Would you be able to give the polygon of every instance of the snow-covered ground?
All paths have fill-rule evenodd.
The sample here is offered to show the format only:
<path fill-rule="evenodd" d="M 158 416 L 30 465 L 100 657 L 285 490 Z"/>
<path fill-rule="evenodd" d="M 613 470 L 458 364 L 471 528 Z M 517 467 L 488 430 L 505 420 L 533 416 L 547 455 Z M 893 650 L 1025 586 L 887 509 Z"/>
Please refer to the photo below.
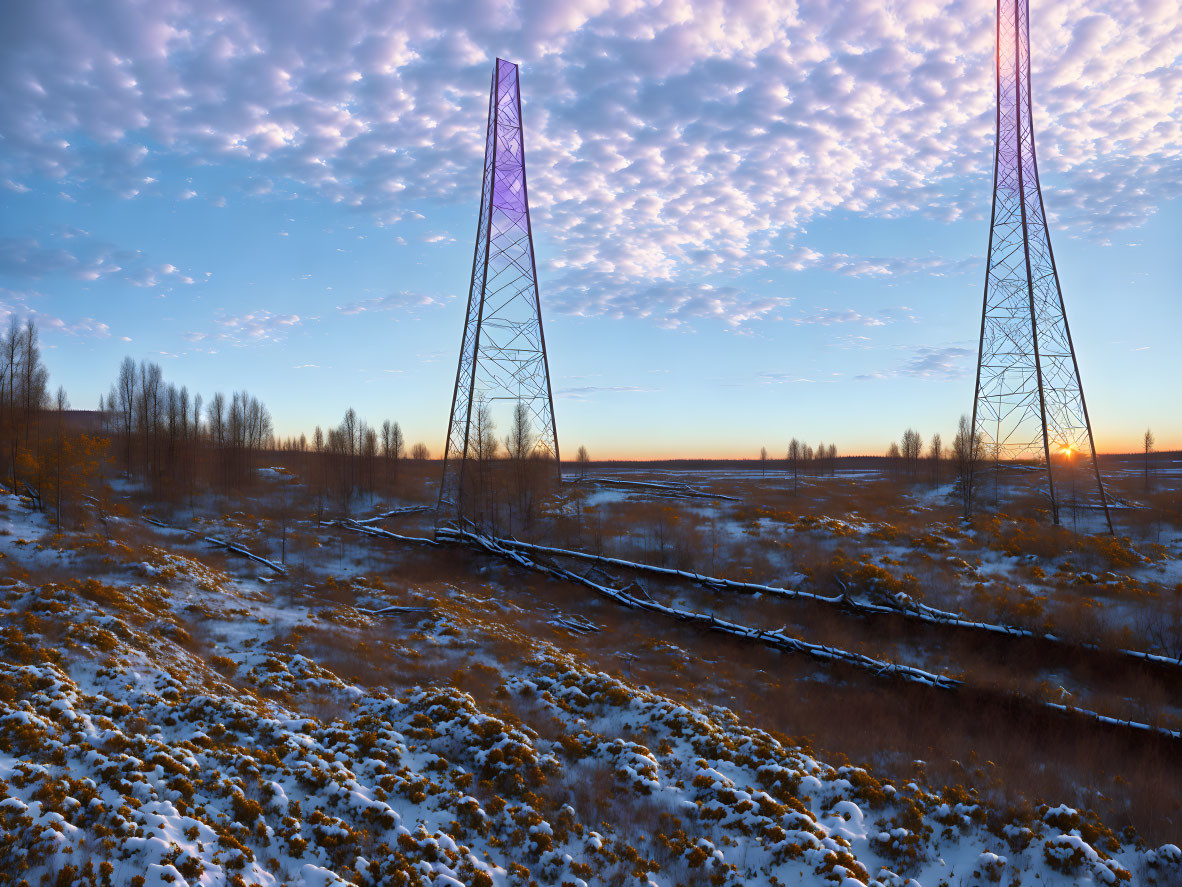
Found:
<path fill-rule="evenodd" d="M 1062 804 L 1007 813 L 979 800 L 971 786 L 935 790 L 922 775 L 891 782 L 859 767 L 832 761 L 752 726 L 726 707 L 687 704 L 595 669 L 560 644 L 523 629 L 521 608 L 495 579 L 423 590 L 393 574 L 381 582 L 363 545 L 324 546 L 299 583 L 244 559 L 228 560 L 187 533 L 115 520 L 109 539 L 100 532 L 59 535 L 12 496 L 0 499 L 0 882 L 163 885 L 278 884 L 570 885 L 619 884 L 915 885 L 1179 883 L 1182 854 L 1172 843 L 1151 849 Z M 390 605 L 426 605 L 430 614 L 387 619 L 364 612 Z M 455 669 L 485 677 L 481 690 L 463 690 L 446 674 Z M 819 524 L 814 532 L 865 535 L 865 523 Z M 255 542 L 250 520 L 241 515 L 218 523 Z M 384 682 L 366 679 L 380 660 Z"/>

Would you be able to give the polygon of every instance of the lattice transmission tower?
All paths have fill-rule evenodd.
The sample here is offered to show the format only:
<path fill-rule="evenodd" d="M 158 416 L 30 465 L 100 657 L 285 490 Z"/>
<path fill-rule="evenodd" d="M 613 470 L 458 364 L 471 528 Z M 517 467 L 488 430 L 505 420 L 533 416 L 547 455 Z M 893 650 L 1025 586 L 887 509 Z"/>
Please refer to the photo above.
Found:
<path fill-rule="evenodd" d="M 1043 490 L 1057 525 L 1063 504 L 1100 504 L 1111 531 L 1108 501 L 1096 459 L 1092 433 L 1047 226 L 1038 173 L 1032 117 L 1028 0 L 997 0 L 996 135 L 993 200 L 972 426 L 981 443 L 980 463 L 969 477 L 970 490 L 986 465 L 992 469 L 996 492 L 1001 472 L 1030 472 L 1046 481 Z"/>
<path fill-rule="evenodd" d="M 470 286 L 445 451 L 438 517 L 465 517 L 465 500 L 472 482 L 469 466 L 482 448 L 481 404 L 496 411 L 498 428 L 505 430 L 514 420 L 505 418 L 506 404 L 525 407 L 533 433 L 531 455 L 552 459 L 560 480 L 561 468 L 529 213 L 518 65 L 497 58 L 491 85 L 480 208 Z"/>

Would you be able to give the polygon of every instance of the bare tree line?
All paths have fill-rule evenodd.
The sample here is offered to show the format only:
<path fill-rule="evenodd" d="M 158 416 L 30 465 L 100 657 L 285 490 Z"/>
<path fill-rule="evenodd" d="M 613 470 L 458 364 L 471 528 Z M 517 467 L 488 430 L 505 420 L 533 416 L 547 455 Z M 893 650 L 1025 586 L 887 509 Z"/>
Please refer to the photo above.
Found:
<path fill-rule="evenodd" d="M 8 328 L 0 342 L 0 437 L 3 443 L 1 456 L 4 467 L 3 476 L 9 479 L 14 490 L 18 487 L 21 477 L 21 457 L 33 446 L 35 433 L 40 415 L 49 406 L 48 373 L 41 360 L 38 331 L 31 317 L 22 325 L 16 317 L 11 316 Z"/>
<path fill-rule="evenodd" d="M 274 446 L 272 414 L 259 399 L 244 391 L 234 392 L 229 397 L 218 391 L 205 405 L 199 392 L 191 394 L 186 386 L 165 381 L 160 365 L 125 357 L 106 397 L 100 397 L 99 411 L 103 428 L 115 443 L 115 448 L 121 455 L 125 473 L 146 479 L 157 491 L 193 494 L 203 467 L 214 485 L 223 488 L 243 483 L 254 466 L 255 455 Z"/>
<path fill-rule="evenodd" d="M 347 504 L 356 496 L 397 488 L 402 465 L 407 459 L 426 460 L 431 454 L 422 442 L 409 447 L 399 422 L 388 419 L 374 427 L 349 407 L 337 427 L 315 428 L 312 435 L 276 439 L 271 412 L 261 400 L 245 391 L 214 393 L 207 403 L 200 394 L 166 379 L 159 364 L 125 357 L 107 394 L 99 399 L 97 434 L 85 435 L 69 416 L 64 389 L 51 398 L 36 323 L 12 318 L 0 342 L 0 478 L 14 491 L 34 496 L 39 506 L 52 508 L 59 522 L 71 495 L 95 486 L 87 479 L 99 475 L 108 459 L 129 475 L 146 480 L 157 494 L 194 494 L 202 488 L 236 489 L 252 476 L 264 454 L 278 450 L 295 454 L 302 474 L 321 502 L 331 493 Z M 533 523 L 548 483 L 544 457 L 527 403 L 516 402 L 505 435 L 500 437 L 487 402 L 481 398 L 476 405 L 465 492 L 474 520 L 502 532 Z M 950 447 L 936 433 L 927 442 L 911 427 L 887 451 L 892 473 L 911 482 L 952 483 L 967 516 L 975 494 L 973 476 L 979 468 L 982 442 L 962 415 Z M 834 475 L 837 452 L 835 444 L 811 446 L 795 438 L 788 445 L 783 464 L 797 486 L 800 477 Z M 1145 487 L 1150 485 L 1153 432 L 1147 429 L 1142 440 Z M 579 447 L 576 463 L 583 475 L 591 459 L 585 447 Z M 759 455 L 763 476 L 772 463 L 766 446 Z"/>
<path fill-rule="evenodd" d="M 835 444 L 820 443 L 815 450 L 809 445 L 793 438 L 788 446 L 785 458 L 785 466 L 794 483 L 794 491 L 798 489 L 800 474 L 817 476 L 834 475 L 836 470 L 837 449 Z M 766 450 L 761 450 L 761 461 L 766 461 Z"/>
<path fill-rule="evenodd" d="M 970 417 L 963 415 L 958 420 L 957 430 L 950 448 L 945 447 L 940 433 L 932 434 L 925 454 L 923 436 L 912 427 L 905 430 L 900 441 L 891 443 L 886 454 L 888 469 L 897 480 L 905 479 L 910 482 L 929 482 L 938 490 L 945 477 L 951 480 L 965 516 L 970 513 L 974 493 L 972 480 L 974 472 L 978 470 L 982 444 L 981 435 L 972 433 Z M 943 467 L 946 461 L 950 465 L 946 474 Z"/>
<path fill-rule="evenodd" d="M 317 424 L 313 432 L 310 453 L 316 457 L 317 468 L 308 473 L 319 503 L 325 495 L 333 494 L 346 504 L 356 496 L 375 494 L 379 488 L 397 488 L 401 465 L 408 457 L 405 438 L 399 422 L 386 419 L 379 428 L 372 426 L 350 406 L 338 426 L 325 430 Z M 289 441 L 285 448 L 309 455 L 309 447 L 303 434 L 298 439 Z M 417 460 L 430 458 L 424 444 L 412 446 L 410 457 Z"/>
<path fill-rule="evenodd" d="M 106 441 L 95 435 L 82 434 L 67 421 L 69 405 L 65 390 L 60 387 L 51 399 L 48 384 L 49 374 L 41 359 L 39 335 L 35 322 L 31 318 L 22 323 L 13 315 L 0 342 L 0 477 L 12 492 L 25 496 L 36 508 L 50 511 L 59 529 L 65 514 L 88 494 L 97 491 L 100 459 L 106 448 Z"/>
<path fill-rule="evenodd" d="M 206 403 L 198 392 L 190 394 L 188 387 L 165 381 L 160 365 L 126 357 L 107 395 L 100 398 L 99 409 L 103 431 L 112 439 L 112 455 L 119 458 L 126 474 L 147 480 L 158 493 L 180 493 L 191 495 L 206 482 L 214 489 L 238 488 L 249 480 L 266 452 L 292 453 L 321 503 L 330 493 L 346 504 L 357 496 L 397 484 L 400 463 L 407 458 L 407 444 L 399 422 L 387 419 L 378 427 L 371 426 L 350 406 L 337 426 L 325 429 L 316 425 L 310 440 L 304 433 L 282 439 L 276 438 L 271 412 L 261 400 L 247 392 L 214 393 Z M 431 455 L 423 443 L 410 447 L 410 459 L 425 460 Z"/>

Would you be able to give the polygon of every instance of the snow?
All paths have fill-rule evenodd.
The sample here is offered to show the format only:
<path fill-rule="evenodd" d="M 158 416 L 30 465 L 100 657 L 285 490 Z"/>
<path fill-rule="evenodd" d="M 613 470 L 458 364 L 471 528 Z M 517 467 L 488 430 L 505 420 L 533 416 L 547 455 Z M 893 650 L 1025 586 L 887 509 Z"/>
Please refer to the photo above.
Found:
<path fill-rule="evenodd" d="M 478 661 L 495 672 L 496 699 L 544 712 L 544 718 L 517 723 L 500 709 L 444 683 L 414 682 L 395 693 L 364 684 L 308 649 L 285 648 L 293 634 L 320 631 L 351 638 L 357 627 L 378 624 L 378 610 L 399 604 L 381 589 L 365 589 L 354 601 L 375 613 L 317 598 L 318 582 L 262 584 L 240 559 L 225 572 L 209 569 L 183 534 L 161 530 L 157 549 L 103 574 L 121 607 L 62 591 L 71 625 L 103 627 L 114 639 L 108 652 L 65 644 L 62 663 L 0 661 L 0 683 L 39 688 L 0 705 L 0 749 L 0 840 L 38 841 L 53 850 L 27 874 L 29 880 L 93 853 L 95 822 L 109 828 L 120 857 L 117 884 L 143 873 L 146 884 L 223 884 L 236 871 L 249 883 L 334 885 L 380 878 L 392 857 L 375 849 L 383 841 L 431 884 L 471 884 L 478 871 L 498 885 L 510 884 L 509 867 L 522 864 L 539 883 L 603 884 L 626 847 L 644 856 L 656 851 L 636 833 L 605 826 L 572 796 L 593 778 L 616 806 L 641 805 L 682 818 L 687 834 L 677 858 L 645 878 L 664 887 L 717 873 L 728 883 L 812 883 L 910 885 L 968 882 L 974 872 L 1022 873 L 1023 884 L 1106 884 L 1147 867 L 1170 877 L 1182 871 L 1182 853 L 1174 843 L 1143 850 L 1130 841 L 1113 850 L 1089 844 L 1063 824 L 1078 813 L 1066 804 L 1050 807 L 1030 827 L 1029 847 L 1016 852 L 1004 835 L 1021 835 L 1026 827 L 1007 824 L 1001 838 L 983 826 L 983 807 L 952 802 L 919 779 L 900 791 L 886 784 L 873 802 L 856 786 L 870 774 L 791 749 L 722 708 L 688 705 L 585 666 L 559 646 L 506 629 L 528 607 L 494 582 L 431 588 L 440 614 L 419 624 L 383 620 L 384 631 L 412 636 L 402 653 L 456 649 L 466 665 Z M 921 858 L 907 869 L 894 862 L 889 847 L 911 834 L 890 820 L 913 801 L 936 832 L 920 838 Z M 4 551 L 27 569 L 75 561 L 68 538 L 52 548 L 13 541 Z M 160 631 L 170 625 L 202 626 L 204 642 L 234 666 L 224 672 Z M 17 539 L 43 539 L 45 523 L 12 504 L 2 522 Z M 870 535 L 867 521 L 830 519 L 809 533 Z M 476 644 L 499 631 L 511 640 L 515 654 L 509 666 Z M 18 584 L 0 590 L 14 614 L 31 606 L 34 586 Z M 60 802 L 32 798 L 40 784 L 68 777 L 74 780 Z M 358 547 L 347 560 L 356 574 L 368 569 L 366 550 Z M 505 807 L 494 804 L 483 780 L 497 781 Z M 572 609 L 566 624 L 593 624 Z M 552 804 L 542 796 L 557 787 L 560 798 Z"/>

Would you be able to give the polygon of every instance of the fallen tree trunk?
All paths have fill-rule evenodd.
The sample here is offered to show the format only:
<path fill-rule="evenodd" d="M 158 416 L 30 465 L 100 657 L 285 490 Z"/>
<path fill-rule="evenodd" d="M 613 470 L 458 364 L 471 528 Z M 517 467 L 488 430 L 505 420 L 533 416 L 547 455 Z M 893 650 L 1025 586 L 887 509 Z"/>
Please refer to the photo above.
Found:
<path fill-rule="evenodd" d="M 361 525 L 359 522 L 347 518 L 339 520 L 334 520 L 321 522 L 321 526 L 335 527 L 370 536 L 392 539 L 398 541 L 435 546 L 439 544 L 435 540 L 427 537 L 410 536 L 397 534 L 378 528 Z"/>
<path fill-rule="evenodd" d="M 558 567 L 537 564 L 520 552 L 501 546 L 497 540 L 460 530 L 440 529 L 440 538 L 469 544 L 516 563 L 524 568 L 578 583 L 629 608 L 659 613 L 714 631 L 748 640 L 753 640 L 783 651 L 800 653 L 822 660 L 841 662 L 882 675 L 891 675 L 909 681 L 943 689 L 955 689 L 961 681 L 907 666 L 876 659 L 836 648 L 810 643 L 790 637 L 780 632 L 753 628 L 719 619 L 714 616 L 667 606 L 598 584 L 585 577 Z"/>
<path fill-rule="evenodd" d="M 788 637 L 781 632 L 755 629 L 708 615 L 666 606 L 636 597 L 619 590 L 600 585 L 583 576 L 553 565 L 537 564 L 519 551 L 500 545 L 498 540 L 451 528 L 439 530 L 440 539 L 469 545 L 515 563 L 526 569 L 580 584 L 626 607 L 663 614 L 713 631 L 756 642 L 787 652 L 796 652 L 821 660 L 852 666 L 879 676 L 893 677 L 907 682 L 949 691 L 960 691 L 994 703 L 1022 705 L 1037 710 L 1047 710 L 1095 724 L 1131 730 L 1157 737 L 1173 740 L 1182 739 L 1182 731 L 1129 720 L 1121 720 L 1090 710 L 1039 700 L 1011 691 L 971 687 L 961 680 L 839 649 Z"/>
<path fill-rule="evenodd" d="M 371 609 L 359 607 L 354 608 L 359 612 L 370 616 L 379 617 L 390 617 L 408 615 L 429 615 L 434 612 L 433 608 L 428 606 L 414 606 L 393 605 L 378 609 Z"/>
<path fill-rule="evenodd" d="M 433 506 L 423 505 L 418 505 L 414 506 L 407 506 L 396 508 L 375 516 L 363 519 L 353 519 L 345 518 L 359 525 L 368 525 L 380 522 L 388 518 L 405 515 L 430 512 L 435 510 Z"/>
<path fill-rule="evenodd" d="M 790 587 L 786 588 L 725 579 L 573 550 L 560 549 L 504 539 L 496 539 L 497 544 L 510 549 L 582 560 L 622 567 L 663 576 L 689 580 L 708 588 L 750 594 L 767 594 L 779 597 L 817 602 L 867 614 L 894 615 L 931 624 L 985 632 L 1018 638 L 1028 638 L 1053 644 L 1112 654 L 1162 666 L 1182 667 L 1182 659 L 1143 651 L 1119 648 L 1105 649 L 1096 644 L 1073 641 L 1048 633 L 1037 633 L 1028 629 L 967 619 L 957 614 L 928 606 L 903 594 L 899 606 L 873 603 L 852 598 L 839 578 L 845 593 L 834 596 L 827 596 Z M 795 573 L 791 578 L 799 585 L 806 578 Z"/>
<path fill-rule="evenodd" d="M 238 544 L 214 537 L 201 537 L 206 542 L 222 548 L 230 552 L 262 564 L 278 573 L 286 575 L 287 571 L 285 567 L 254 553 Z"/>

